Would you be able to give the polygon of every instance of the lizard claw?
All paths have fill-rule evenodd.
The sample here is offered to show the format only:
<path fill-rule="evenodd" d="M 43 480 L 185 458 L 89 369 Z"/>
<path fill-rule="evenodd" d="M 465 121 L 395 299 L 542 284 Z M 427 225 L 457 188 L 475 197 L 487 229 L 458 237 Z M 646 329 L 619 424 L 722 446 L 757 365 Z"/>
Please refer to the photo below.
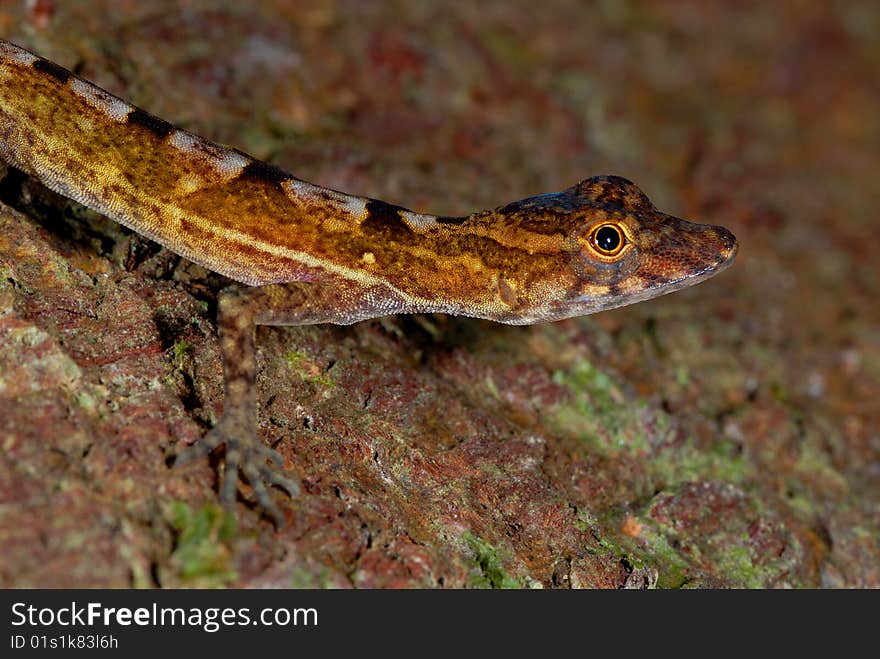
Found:
<path fill-rule="evenodd" d="M 243 474 L 253 489 L 258 505 L 278 523 L 283 520 L 283 516 L 269 494 L 268 487 L 273 485 L 282 489 L 292 498 L 300 493 L 299 480 L 283 472 L 284 459 L 277 451 L 265 446 L 259 438 L 249 433 L 248 429 L 256 426 L 246 422 L 241 423 L 233 416 L 226 416 L 196 444 L 189 446 L 178 453 L 175 459 L 175 465 L 184 464 L 209 453 L 220 446 L 225 445 L 225 469 L 221 476 L 220 499 L 226 507 L 231 508 L 235 502 L 238 486 L 238 473 Z"/>

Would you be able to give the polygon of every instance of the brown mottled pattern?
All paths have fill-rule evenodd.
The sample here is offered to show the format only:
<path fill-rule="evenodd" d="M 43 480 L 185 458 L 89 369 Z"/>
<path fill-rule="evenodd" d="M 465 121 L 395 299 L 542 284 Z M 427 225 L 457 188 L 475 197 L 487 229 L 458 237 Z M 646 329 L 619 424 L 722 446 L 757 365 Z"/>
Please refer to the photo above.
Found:
<path fill-rule="evenodd" d="M 186 148 L 174 144 L 174 126 L 135 107 L 120 121 L 72 90 L 73 74 L 41 58 L 28 65 L 20 57 L 6 56 L 1 61 L 0 98 L 3 138 L 0 150 L 9 160 L 41 178 L 50 187 L 90 205 L 202 265 L 250 285 L 342 277 L 366 286 L 384 285 L 408 299 L 407 310 L 440 310 L 517 323 L 534 322 L 593 312 L 655 296 L 702 279 L 729 263 L 736 248 L 733 238 L 722 228 L 694 225 L 659 213 L 636 185 L 616 177 L 594 177 L 559 193 L 538 196 L 464 218 L 432 218 L 413 229 L 399 214 L 405 209 L 376 200 L 363 200 L 367 215 L 356 218 L 335 191 L 306 195 L 291 194 L 280 185 L 295 179 L 282 169 L 192 136 L 202 146 Z M 628 227 L 633 247 L 616 264 L 599 261 L 576 240 L 601 221 L 617 221 Z M 215 164 L 225 153 L 246 164 L 230 176 Z"/>

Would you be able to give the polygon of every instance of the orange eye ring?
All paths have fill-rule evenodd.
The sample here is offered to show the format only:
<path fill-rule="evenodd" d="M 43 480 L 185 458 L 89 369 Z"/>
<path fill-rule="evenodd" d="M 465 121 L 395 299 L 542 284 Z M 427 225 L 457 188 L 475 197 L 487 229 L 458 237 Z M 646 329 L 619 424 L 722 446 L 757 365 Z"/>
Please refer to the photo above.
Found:
<path fill-rule="evenodd" d="M 613 257 L 618 255 L 624 248 L 627 244 L 627 236 L 621 227 L 614 223 L 605 223 L 596 227 L 591 233 L 589 237 L 589 241 L 590 247 L 600 255 L 607 257 Z"/>

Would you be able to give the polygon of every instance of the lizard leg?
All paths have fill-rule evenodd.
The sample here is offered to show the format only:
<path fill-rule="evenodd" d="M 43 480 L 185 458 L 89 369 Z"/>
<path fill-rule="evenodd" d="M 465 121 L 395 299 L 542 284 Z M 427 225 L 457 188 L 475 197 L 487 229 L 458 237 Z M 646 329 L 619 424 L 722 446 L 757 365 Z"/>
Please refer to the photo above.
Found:
<path fill-rule="evenodd" d="M 293 498 L 299 493 L 299 480 L 283 470 L 283 460 L 277 452 L 265 445 L 257 433 L 257 410 L 255 336 L 255 325 L 299 325 L 323 323 L 347 324 L 376 316 L 409 310 L 385 290 L 375 290 L 334 281 L 321 283 L 298 282 L 257 287 L 230 287 L 221 292 L 218 302 L 218 325 L 224 369 L 225 391 L 224 412 L 219 422 L 196 444 L 179 452 L 176 463 L 183 463 L 225 445 L 225 468 L 221 478 L 220 497 L 225 505 L 232 506 L 237 493 L 239 472 L 246 477 L 261 508 L 279 522 L 282 518 L 279 510 L 269 493 L 269 486 L 278 486 Z M 376 309 L 375 299 L 384 300 L 381 309 Z"/>
<path fill-rule="evenodd" d="M 180 464 L 202 456 L 221 446 L 225 446 L 225 469 L 221 475 L 220 498 L 226 507 L 232 507 L 238 490 L 238 477 L 241 472 L 250 482 L 259 505 L 277 521 L 281 519 L 280 512 L 268 492 L 268 485 L 278 485 L 292 497 L 299 493 L 299 482 L 282 471 L 283 459 L 278 453 L 264 444 L 257 433 L 255 327 L 265 304 L 266 292 L 263 288 L 245 288 L 232 287 L 220 292 L 217 318 L 224 372 L 225 397 L 223 414 L 219 422 L 197 443 L 180 452 L 175 462 Z"/>

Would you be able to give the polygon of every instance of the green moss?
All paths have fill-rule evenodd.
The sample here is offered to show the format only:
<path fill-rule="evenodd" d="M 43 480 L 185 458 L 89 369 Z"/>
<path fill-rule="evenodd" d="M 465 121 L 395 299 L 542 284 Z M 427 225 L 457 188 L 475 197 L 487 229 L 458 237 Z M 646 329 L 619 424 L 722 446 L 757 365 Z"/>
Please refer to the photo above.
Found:
<path fill-rule="evenodd" d="M 465 532 L 462 537 L 474 554 L 475 561 L 480 571 L 480 575 L 475 575 L 470 582 L 473 587 L 505 589 L 522 588 L 521 584 L 504 570 L 498 551 L 494 546 L 470 532 Z"/>
<path fill-rule="evenodd" d="M 717 441 L 705 449 L 696 448 L 690 440 L 683 445 L 657 452 L 645 466 L 652 479 L 663 483 L 665 488 L 686 482 L 710 479 L 733 483 L 742 483 L 753 474 L 754 469 L 753 465 L 734 443 L 726 440 Z"/>
<path fill-rule="evenodd" d="M 780 556 L 762 556 L 756 552 L 747 533 L 743 533 L 733 541 L 728 542 L 712 557 L 719 573 L 737 587 L 746 588 L 766 588 L 782 579 L 787 583 L 798 586 L 795 568 L 802 555 L 802 548 L 796 537 L 790 535 L 788 549 Z"/>
<path fill-rule="evenodd" d="M 8 266 L 0 266 L 0 285 L 2 285 L 15 282 L 15 278 L 13 269 Z"/>
<path fill-rule="evenodd" d="M 664 535 L 655 531 L 649 527 L 644 527 L 641 537 L 645 544 L 644 552 L 640 557 L 644 563 L 652 565 L 658 572 L 657 586 L 661 588 L 679 588 L 687 584 L 690 564 L 675 547 L 673 547 Z M 699 551 L 694 547 L 693 560 L 699 560 Z"/>
<path fill-rule="evenodd" d="M 599 541 L 601 547 L 628 565 L 634 570 L 642 570 L 652 567 L 657 573 L 657 588 L 680 588 L 686 585 L 689 580 L 690 564 L 667 540 L 663 535 L 648 527 L 644 527 L 638 541 L 625 535 L 616 536 L 603 536 Z"/>
<path fill-rule="evenodd" d="M 652 432 L 662 431 L 665 419 L 650 412 L 645 404 L 639 401 L 628 401 L 613 379 L 586 361 L 580 361 L 571 371 L 556 371 L 553 381 L 569 390 L 571 397 L 569 402 L 559 405 L 549 421 L 555 431 L 574 437 L 586 445 L 608 455 L 624 453 L 647 454 L 650 449 L 647 422 L 651 420 Z"/>
<path fill-rule="evenodd" d="M 785 387 L 783 383 L 774 381 L 770 385 L 770 394 L 775 400 L 781 403 L 786 404 L 790 398 L 788 390 Z"/>
<path fill-rule="evenodd" d="M 186 340 L 181 340 L 174 343 L 171 350 L 171 358 L 173 366 L 177 371 L 183 371 L 186 363 L 187 355 L 190 349 L 189 345 Z"/>
<path fill-rule="evenodd" d="M 689 369 L 685 364 L 680 364 L 676 370 L 675 376 L 676 378 L 676 382 L 679 386 L 683 388 L 688 386 L 691 381 Z"/>
<path fill-rule="evenodd" d="M 492 56 L 505 63 L 520 68 L 527 67 L 532 60 L 532 54 L 522 40 L 515 38 L 514 34 L 508 30 L 484 29 L 481 34 L 483 45 L 491 52 Z"/>
<path fill-rule="evenodd" d="M 304 353 L 294 350 L 292 350 L 286 353 L 285 358 L 288 364 L 293 367 L 299 377 L 305 382 L 330 388 L 336 385 L 334 381 L 324 373 L 319 371 L 311 361 L 308 355 Z"/>
<path fill-rule="evenodd" d="M 746 588 L 761 588 L 766 587 L 768 574 L 767 570 L 755 565 L 750 548 L 744 544 L 728 546 L 724 552 L 719 555 L 716 563 L 720 573 L 724 575 L 739 586 Z M 747 542 L 747 538 L 743 538 L 743 542 Z"/>
<path fill-rule="evenodd" d="M 97 405 L 97 401 L 90 391 L 84 389 L 80 389 L 75 394 L 75 399 L 78 406 L 88 410 L 94 410 Z"/>
<path fill-rule="evenodd" d="M 725 583 L 733 587 L 748 588 L 766 588 L 784 575 L 791 574 L 801 553 L 797 539 L 789 537 L 790 549 L 782 557 L 758 555 L 752 546 L 749 534 L 743 531 L 738 533 L 722 528 L 709 533 L 684 532 L 676 527 L 675 522 L 661 523 L 649 514 L 637 518 L 641 527 L 636 538 L 622 534 L 601 537 L 599 545 L 637 570 L 650 566 L 658 572 L 657 587 L 665 588 L 702 587 L 702 580 L 711 573 L 714 583 Z M 606 528 L 620 528 L 620 519 L 611 519 L 602 525 Z"/>
<path fill-rule="evenodd" d="M 5 266 L 0 266 L 0 290 L 7 289 L 18 289 L 28 294 L 32 294 L 33 290 L 25 285 L 17 276 L 15 271 L 12 267 L 4 265 Z"/>
<path fill-rule="evenodd" d="M 801 447 L 797 462 L 793 471 L 813 479 L 820 479 L 825 481 L 825 488 L 835 488 L 844 492 L 848 487 L 847 479 L 833 467 L 829 456 L 826 452 L 818 450 L 808 442 L 804 442 Z"/>
<path fill-rule="evenodd" d="M 313 570 L 305 566 L 297 566 L 292 571 L 290 575 L 289 587 L 296 589 L 329 589 L 333 587 L 333 582 L 331 578 L 333 574 L 328 566 L 320 566 Z"/>
<path fill-rule="evenodd" d="M 579 530 L 585 532 L 594 532 L 598 526 L 598 522 L 592 513 L 587 510 L 578 508 L 576 512 L 577 518 L 573 526 Z"/>
<path fill-rule="evenodd" d="M 491 375 L 486 375 L 484 382 L 487 390 L 493 398 L 500 401 L 500 393 L 498 388 Z"/>
<path fill-rule="evenodd" d="M 172 564 L 176 567 L 181 580 L 195 586 L 204 587 L 220 587 L 236 579 L 236 573 L 230 565 L 232 554 L 228 544 L 236 535 L 237 527 L 235 516 L 216 504 L 207 504 L 195 510 L 183 502 L 175 502 L 170 506 L 167 515 L 170 524 L 177 534 L 177 543 L 171 558 Z"/>
<path fill-rule="evenodd" d="M 740 484 L 752 475 L 753 468 L 748 458 L 735 443 L 722 439 L 705 448 L 695 446 L 691 439 L 671 450 L 664 450 L 667 436 L 674 430 L 671 417 L 660 410 L 650 408 L 644 401 L 627 399 L 613 379 L 587 362 L 580 362 L 570 371 L 560 371 L 554 374 L 554 380 L 571 392 L 570 400 L 559 406 L 550 421 L 554 430 L 575 437 L 586 446 L 609 456 L 628 454 L 640 457 L 651 456 L 643 464 L 648 480 L 653 483 L 660 482 L 666 485 L 709 478 Z M 686 369 L 680 369 L 676 377 L 682 382 L 690 378 Z"/>

